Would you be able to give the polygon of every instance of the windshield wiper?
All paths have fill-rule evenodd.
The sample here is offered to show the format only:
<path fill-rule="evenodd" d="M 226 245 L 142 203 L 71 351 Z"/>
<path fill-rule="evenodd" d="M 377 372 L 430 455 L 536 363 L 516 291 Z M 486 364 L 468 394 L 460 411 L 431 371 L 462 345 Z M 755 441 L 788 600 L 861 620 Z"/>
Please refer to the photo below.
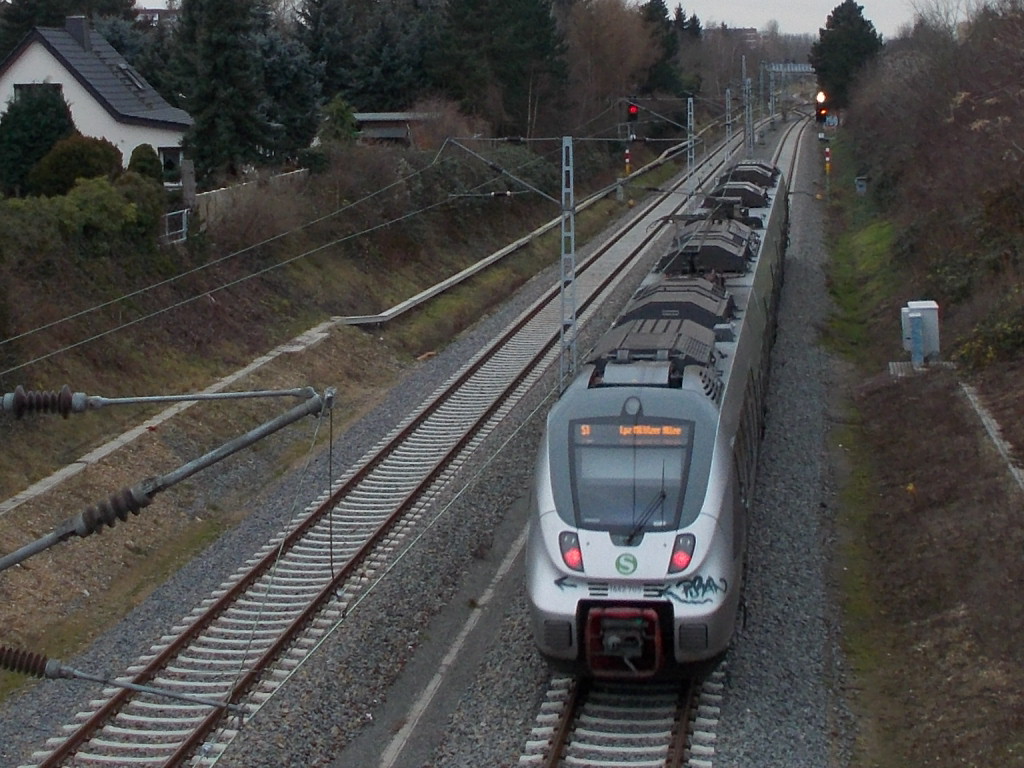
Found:
<path fill-rule="evenodd" d="M 636 537 L 640 534 L 653 515 L 655 511 L 661 507 L 667 495 L 664 488 L 664 480 L 663 478 L 662 487 L 645 509 L 644 512 L 626 539 L 627 546 L 632 546 Z"/>

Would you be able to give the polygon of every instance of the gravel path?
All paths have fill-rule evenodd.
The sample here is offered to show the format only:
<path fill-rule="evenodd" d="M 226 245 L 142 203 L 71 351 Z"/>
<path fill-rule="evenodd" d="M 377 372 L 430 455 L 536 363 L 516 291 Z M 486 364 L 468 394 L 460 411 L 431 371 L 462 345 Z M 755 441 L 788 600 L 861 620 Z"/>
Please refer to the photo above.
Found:
<path fill-rule="evenodd" d="M 478 609 L 478 600 L 525 523 L 529 477 L 556 372 L 490 438 L 481 459 L 462 469 L 461 493 L 439 501 L 420 541 L 369 594 L 234 741 L 218 765 L 248 768 L 291 766 L 375 766 L 408 715 L 408 706 L 437 670 L 451 640 L 475 610 L 484 613 L 426 722 L 428 732 L 393 764 L 401 767 L 515 765 L 533 721 L 547 674 L 529 636 L 520 557 L 487 606 Z M 831 732 L 848 718 L 835 691 L 840 679 L 835 660 L 836 621 L 828 599 L 826 569 L 834 494 L 824 449 L 830 361 L 815 345 L 815 327 L 829 312 L 822 268 L 820 205 L 807 195 L 811 185 L 806 180 L 795 188 L 792 236 L 769 399 L 770 414 L 759 479 L 747 591 L 748 625 L 727 660 L 729 675 L 714 766 L 845 766 L 845 747 L 832 744 Z M 205 597 L 278 527 L 277 511 L 297 497 L 304 506 L 319 489 L 290 476 L 240 527 L 218 541 L 72 665 L 91 670 L 120 670 L 129 664 L 192 605 Z M 432 359 L 416 366 L 380 407 L 335 441 L 336 459 L 352 463 L 423 397 L 501 330 L 558 275 L 555 268 L 530 283 L 508 303 Z M 41 684 L 0 709 L 0 765 L 23 763 L 75 711 L 98 692 L 94 685 L 77 681 Z M 579 349 L 586 350 L 626 299 L 642 268 L 584 333 Z M 800 160 L 807 170 L 818 150 L 811 141 Z M 244 482 L 243 469 L 217 482 Z"/>
<path fill-rule="evenodd" d="M 801 153 L 792 198 L 791 234 L 768 397 L 768 417 L 753 508 L 746 597 L 746 625 L 726 660 L 728 684 L 722 710 L 715 766 L 774 766 L 819 768 L 848 764 L 849 744 L 834 735 L 850 731 L 850 719 L 841 699 L 842 674 L 837 612 L 831 601 L 828 586 L 833 517 L 836 512 L 836 493 L 826 436 L 831 395 L 835 392 L 832 360 L 817 344 L 818 328 L 826 321 L 831 307 L 823 270 L 827 257 L 823 240 L 822 212 L 825 204 L 813 198 L 822 181 L 818 147 L 812 140 Z"/>

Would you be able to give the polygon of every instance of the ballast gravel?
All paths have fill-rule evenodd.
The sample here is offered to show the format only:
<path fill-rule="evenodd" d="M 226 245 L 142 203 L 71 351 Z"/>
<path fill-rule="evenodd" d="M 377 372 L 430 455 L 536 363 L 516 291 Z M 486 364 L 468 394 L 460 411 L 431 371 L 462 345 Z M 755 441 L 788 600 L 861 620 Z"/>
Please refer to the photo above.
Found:
<path fill-rule="evenodd" d="M 236 737 L 216 765 L 249 768 L 293 766 L 379 766 L 385 757 L 401 768 L 515 765 L 532 728 L 548 676 L 529 635 L 520 556 L 485 606 L 479 600 L 525 524 L 525 500 L 544 417 L 556 387 L 557 372 L 546 376 L 462 469 L 457 482 L 427 510 L 414 543 Z M 839 629 L 828 586 L 835 494 L 826 442 L 833 364 L 816 343 L 816 330 L 830 310 L 823 269 L 827 255 L 823 247 L 816 146 L 806 141 L 791 198 L 791 239 L 768 399 L 769 415 L 762 451 L 751 532 L 745 626 L 725 660 L 726 679 L 713 764 L 716 768 L 820 767 L 848 765 L 852 718 L 843 703 Z M 70 665 L 119 674 L 277 531 L 280 511 L 298 498 L 304 508 L 320 491 L 325 457 L 312 466 L 313 481 L 290 475 L 260 502 L 253 514 L 155 592 L 153 596 Z M 344 467 L 356 461 L 417 404 L 502 330 L 558 276 L 549 269 L 438 355 L 415 366 L 375 411 L 335 440 L 335 461 Z M 47 681 L 10 700 L 0 710 L 0 765 L 21 765 L 99 692 L 96 685 L 79 681 Z M 442 665 L 448 646 L 477 611 L 478 621 L 407 748 L 394 753 L 414 705 Z M 582 331 L 581 352 L 606 328 L 643 274 L 642 266 Z M 255 462 L 241 462 L 230 472 L 209 482 L 244 484 L 246 472 L 263 471 Z"/>

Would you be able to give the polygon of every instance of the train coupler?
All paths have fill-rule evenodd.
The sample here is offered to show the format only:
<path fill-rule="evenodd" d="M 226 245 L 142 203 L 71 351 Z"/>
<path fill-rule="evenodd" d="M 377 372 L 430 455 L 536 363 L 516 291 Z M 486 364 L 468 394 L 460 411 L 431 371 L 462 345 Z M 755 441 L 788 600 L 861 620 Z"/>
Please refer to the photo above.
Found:
<path fill-rule="evenodd" d="M 584 635 L 587 666 L 594 677 L 624 679 L 642 679 L 655 676 L 664 666 L 664 657 L 658 612 L 652 608 L 632 607 L 592 607 L 587 614 Z"/>

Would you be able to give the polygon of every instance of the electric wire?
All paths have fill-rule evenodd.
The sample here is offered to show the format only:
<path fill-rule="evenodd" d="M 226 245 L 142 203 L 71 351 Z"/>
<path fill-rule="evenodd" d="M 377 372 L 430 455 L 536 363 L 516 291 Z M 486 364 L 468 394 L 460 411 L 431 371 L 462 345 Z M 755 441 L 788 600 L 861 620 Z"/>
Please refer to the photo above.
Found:
<path fill-rule="evenodd" d="M 328 220 L 377 197 L 392 188 L 404 184 L 434 166 L 434 161 L 426 166 L 329 213 L 298 226 L 232 252 L 211 261 L 158 282 L 117 297 L 16 335 L 0 339 L 0 347 L 97 311 L 149 292 L 223 263 L 231 259 L 270 244 L 315 225 Z"/>
<path fill-rule="evenodd" d="M 12 336 L 0 339 L 0 347 L 31 336 L 147 293 L 208 269 L 326 221 L 376 198 L 388 190 L 402 185 L 433 168 L 439 161 L 448 141 L 446 140 L 431 162 L 419 169 L 338 209 L 293 228 L 270 237 L 163 280 Z M 35 358 L 0 372 L 0 376 L 12 373 L 134 325 L 218 292 L 252 277 L 256 277 L 300 258 L 314 254 L 323 249 L 373 232 L 382 227 L 401 222 L 409 216 L 427 212 L 438 206 L 432 205 L 406 215 L 339 239 L 257 272 L 207 291 L 154 312 Z M 545 162 L 545 154 L 556 156 L 559 150 L 554 148 L 550 153 L 542 154 L 516 167 L 517 171 Z M 594 124 L 613 110 L 609 107 L 585 123 L 580 128 Z M 548 142 L 560 140 L 555 137 L 515 139 L 524 142 Z M 622 140 L 613 138 L 599 138 L 592 134 L 579 137 L 573 140 Z M 489 137 L 487 141 L 509 141 L 512 139 Z M 489 181 L 470 188 L 470 192 L 486 185 Z M 608 185 L 603 191 L 611 189 L 614 185 Z"/>
<path fill-rule="evenodd" d="M 362 230 L 320 245 L 297 255 L 278 262 L 199 294 L 179 301 L 157 310 L 41 355 L 0 372 L 0 376 L 14 372 L 115 333 L 222 291 L 332 247 L 379 230 L 447 204 L 447 199 L 384 222 L 382 222 Z"/>
<path fill-rule="evenodd" d="M 325 250 L 433 210 L 451 202 L 447 197 L 439 201 L 318 246 L 254 272 L 136 318 L 0 371 L 0 376 L 10 374 L 151 319 L 287 265 Z M 397 185 L 405 182 L 435 165 L 440 160 L 440 150 L 432 162 L 422 169 L 380 189 L 351 204 L 285 233 L 277 235 L 172 278 L 53 322 L 10 338 L 0 340 L 0 348 L 5 344 L 34 334 L 149 291 L 274 241 L 312 225 L 321 222 L 368 200 Z M 538 157 L 518 166 L 517 170 L 543 161 Z M 493 182 L 489 180 L 471 187 L 470 192 Z"/>
<path fill-rule="evenodd" d="M 261 625 L 267 599 L 270 595 L 284 551 L 284 547 L 287 537 L 283 537 L 277 548 L 275 560 L 265 579 L 265 587 L 256 617 L 251 626 L 245 649 L 229 691 L 233 691 L 237 686 L 239 681 L 246 673 L 245 661 L 248 657 L 256 636 L 256 631 Z M 329 411 L 330 432 L 333 446 L 333 409 L 322 408 L 317 419 L 302 468 L 299 474 L 299 479 L 288 510 L 288 519 L 293 520 L 300 505 L 299 493 L 306 485 L 305 480 L 309 472 L 314 457 L 317 440 L 325 418 L 325 412 Z M 333 544 L 332 546 L 332 572 L 333 570 Z M 331 471 L 329 466 L 328 471 L 330 476 Z"/>

